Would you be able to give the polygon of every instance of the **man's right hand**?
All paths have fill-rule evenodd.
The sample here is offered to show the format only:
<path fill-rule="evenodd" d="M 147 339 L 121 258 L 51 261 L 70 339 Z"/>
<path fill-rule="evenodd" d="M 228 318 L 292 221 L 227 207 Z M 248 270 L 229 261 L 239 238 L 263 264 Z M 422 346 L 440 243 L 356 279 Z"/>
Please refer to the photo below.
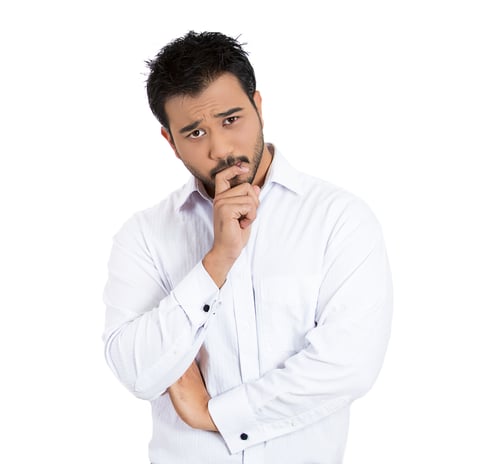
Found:
<path fill-rule="evenodd" d="M 214 240 L 212 248 L 203 259 L 203 265 L 219 288 L 222 286 L 230 269 L 248 241 L 251 225 L 255 219 L 259 201 L 260 188 L 247 183 L 239 184 L 232 188 L 230 182 L 237 176 L 245 175 L 249 168 L 243 165 L 239 166 L 234 165 L 218 173 L 215 177 L 215 196 L 213 201 L 214 211 Z"/>

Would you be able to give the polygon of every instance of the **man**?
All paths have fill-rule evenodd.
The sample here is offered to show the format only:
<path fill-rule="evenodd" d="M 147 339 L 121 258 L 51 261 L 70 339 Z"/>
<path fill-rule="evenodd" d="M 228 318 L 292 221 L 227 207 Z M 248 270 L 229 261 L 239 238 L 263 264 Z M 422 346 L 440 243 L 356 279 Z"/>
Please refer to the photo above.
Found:
<path fill-rule="evenodd" d="M 161 133 L 192 175 L 191 180 L 156 206 L 133 216 L 115 236 L 104 298 L 107 306 L 105 336 L 107 362 L 119 379 L 133 394 L 152 403 L 153 435 L 150 444 L 151 463 L 305 463 L 340 464 L 346 441 L 350 404 L 370 389 L 381 367 L 389 336 L 392 302 L 390 273 L 380 227 L 367 205 L 351 193 L 292 169 L 274 145 L 264 143 L 261 99 L 247 55 L 237 41 L 220 33 L 189 33 L 165 46 L 149 64 L 147 87 L 150 107 L 161 124 Z"/>

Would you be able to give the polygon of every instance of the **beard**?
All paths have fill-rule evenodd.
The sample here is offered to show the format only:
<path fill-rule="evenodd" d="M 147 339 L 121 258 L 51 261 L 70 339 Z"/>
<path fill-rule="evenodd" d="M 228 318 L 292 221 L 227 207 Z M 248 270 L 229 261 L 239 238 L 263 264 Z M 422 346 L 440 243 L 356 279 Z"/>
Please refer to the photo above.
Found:
<path fill-rule="evenodd" d="M 207 193 L 213 198 L 215 191 L 215 176 L 220 172 L 229 167 L 240 162 L 250 165 L 250 173 L 247 179 L 243 180 L 236 176 L 230 180 L 230 187 L 232 188 L 242 183 L 252 183 L 257 173 L 263 154 L 265 144 L 264 143 L 263 130 L 260 127 L 256 140 L 252 159 L 250 159 L 245 155 L 240 155 L 236 156 L 230 155 L 220 161 L 216 167 L 209 172 L 209 178 L 203 175 L 190 165 L 185 165 L 192 175 L 202 183 Z"/>

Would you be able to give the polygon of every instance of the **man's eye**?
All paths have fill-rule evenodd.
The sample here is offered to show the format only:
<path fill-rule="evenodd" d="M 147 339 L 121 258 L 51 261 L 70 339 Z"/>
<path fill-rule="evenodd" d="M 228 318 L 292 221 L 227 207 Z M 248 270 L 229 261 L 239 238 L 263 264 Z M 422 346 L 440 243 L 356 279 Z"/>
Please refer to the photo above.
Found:
<path fill-rule="evenodd" d="M 227 118 L 224 120 L 224 125 L 230 125 L 234 123 L 240 117 L 236 116 L 232 116 Z"/>
<path fill-rule="evenodd" d="M 200 129 L 197 129 L 193 131 L 188 135 L 188 139 L 189 138 L 195 139 L 200 137 L 205 134 L 205 131 Z"/>

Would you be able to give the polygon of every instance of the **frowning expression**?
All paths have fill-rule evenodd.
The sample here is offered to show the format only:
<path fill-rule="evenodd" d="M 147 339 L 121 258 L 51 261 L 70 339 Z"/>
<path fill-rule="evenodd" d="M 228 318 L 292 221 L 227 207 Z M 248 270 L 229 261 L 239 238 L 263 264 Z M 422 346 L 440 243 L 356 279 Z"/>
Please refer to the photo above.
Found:
<path fill-rule="evenodd" d="M 232 180 L 231 186 L 244 182 L 253 183 L 265 175 L 262 159 L 266 149 L 263 140 L 260 94 L 256 91 L 253 98 L 255 106 L 251 101 L 234 75 L 227 73 L 217 78 L 196 96 L 175 96 L 167 100 L 165 107 L 170 126 L 170 131 L 162 127 L 162 133 L 169 142 L 178 157 L 192 174 L 203 183 L 208 194 L 213 197 L 215 175 L 226 167 L 240 163 L 249 167 L 249 172 Z"/>

